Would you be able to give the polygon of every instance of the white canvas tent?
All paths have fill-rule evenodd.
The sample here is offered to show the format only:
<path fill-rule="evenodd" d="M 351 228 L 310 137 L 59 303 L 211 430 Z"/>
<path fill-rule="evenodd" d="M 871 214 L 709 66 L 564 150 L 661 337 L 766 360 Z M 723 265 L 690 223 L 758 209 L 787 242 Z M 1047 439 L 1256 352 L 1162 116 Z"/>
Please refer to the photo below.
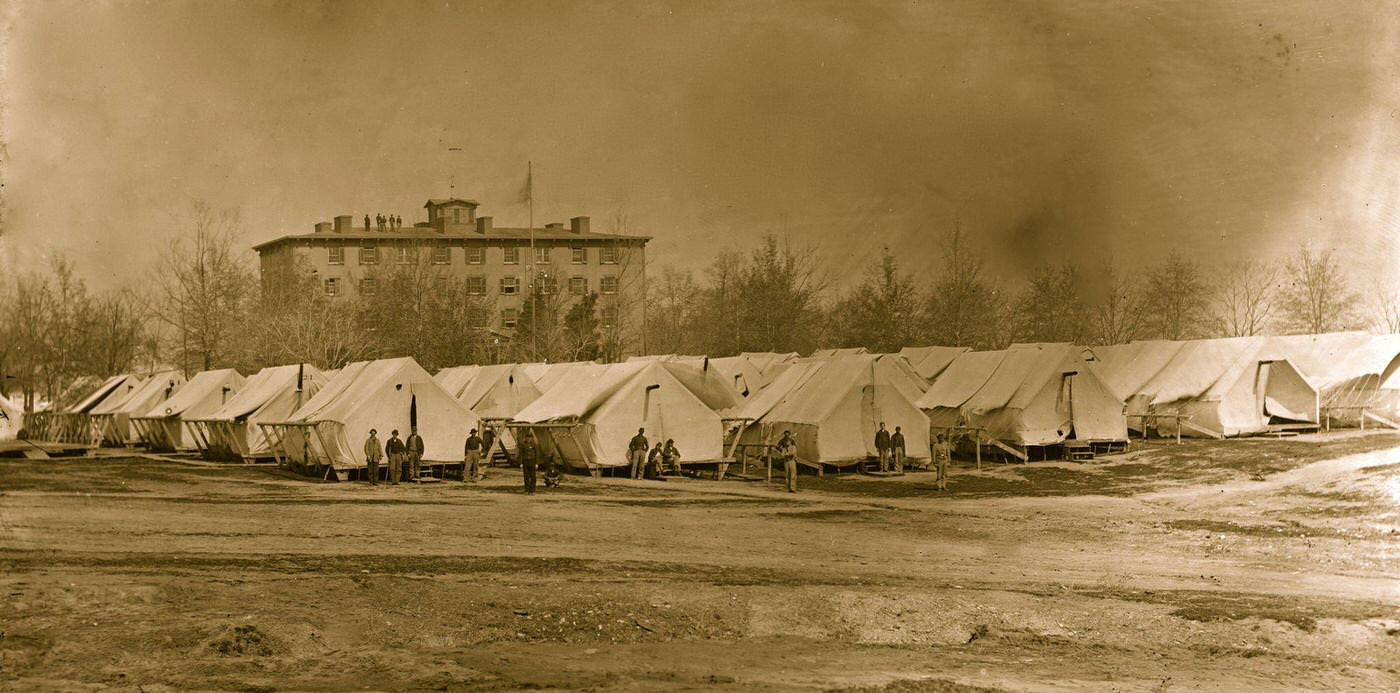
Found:
<path fill-rule="evenodd" d="M 979 428 L 987 438 L 1015 448 L 1056 445 L 1072 440 L 1094 443 L 1126 441 L 1127 433 L 1122 402 L 1089 367 L 1082 348 L 1066 344 L 1021 344 L 1002 351 L 967 352 L 954 359 L 917 403 L 928 414 L 932 428 Z"/>
<path fill-rule="evenodd" d="M 906 347 L 900 350 L 899 355 L 908 360 L 916 373 L 930 383 L 960 355 L 971 350 L 966 347 L 928 346 L 922 347 Z"/>
<path fill-rule="evenodd" d="M 14 440 L 24 426 L 24 414 L 21 408 L 17 406 L 9 399 L 0 393 L 0 440 Z"/>
<path fill-rule="evenodd" d="M 310 364 L 292 364 L 264 368 L 246 380 L 242 388 L 217 410 L 204 416 L 187 417 L 186 423 L 197 444 L 212 458 L 249 460 L 273 456 L 269 440 L 258 424 L 286 419 L 317 393 L 327 380 L 320 371 Z"/>
<path fill-rule="evenodd" d="M 737 393 L 746 398 L 753 396 L 766 387 L 784 371 L 789 363 L 798 357 L 794 354 L 752 353 L 746 352 L 736 356 L 710 359 L 710 364 L 730 383 Z"/>
<path fill-rule="evenodd" d="M 140 378 L 131 374 L 124 374 L 106 378 L 86 377 L 78 379 L 59 397 L 59 404 L 78 397 L 76 404 L 61 410 L 56 409 L 32 414 L 26 422 L 30 439 L 72 443 L 91 443 L 93 430 L 89 417 L 90 411 L 108 401 L 115 402 L 128 396 L 142 382 Z"/>
<path fill-rule="evenodd" d="M 94 442 L 109 446 L 122 447 L 138 443 L 140 439 L 134 435 L 130 421 L 131 417 L 144 415 L 156 404 L 172 396 L 185 382 L 184 375 L 174 369 L 155 373 L 144 379 L 140 385 L 119 400 L 110 397 L 90 411 L 89 418 Z"/>
<path fill-rule="evenodd" d="M 739 441 L 750 445 L 774 445 L 784 430 L 791 430 L 797 442 L 798 460 L 809 464 L 842 466 L 857 463 L 875 455 L 874 436 L 880 421 L 892 432 L 898 426 L 905 437 L 907 457 L 912 460 L 929 459 L 928 417 L 913 404 L 928 387 L 904 359 L 890 355 L 853 354 L 799 360 L 789 365 L 771 384 L 725 415 L 740 426 Z"/>
<path fill-rule="evenodd" d="M 352 363 L 346 366 L 301 407 L 284 421 L 263 423 L 260 427 L 271 437 L 277 458 L 312 473 L 344 479 L 366 467 L 362 448 L 370 429 L 377 429 L 382 444 L 395 428 L 405 440 L 414 421 L 425 444 L 424 465 L 461 465 L 468 429 L 479 426 L 479 419 L 448 392 L 411 357 Z"/>
<path fill-rule="evenodd" d="M 869 354 L 869 350 L 864 347 L 850 347 L 848 348 L 832 348 L 816 350 L 811 354 L 811 358 L 827 358 L 843 356 L 862 355 Z"/>
<path fill-rule="evenodd" d="M 245 384 L 245 378 L 234 369 L 218 369 L 199 372 L 167 399 L 156 404 L 142 415 L 131 417 L 131 422 L 141 440 L 148 448 L 158 451 L 188 451 L 198 449 L 194 435 L 189 432 L 184 424 L 187 419 L 196 418 L 210 414 L 222 407 Z"/>
<path fill-rule="evenodd" d="M 1360 424 L 1363 417 L 1373 424 L 1378 423 L 1394 427 L 1400 418 L 1400 334 L 1376 335 L 1360 332 L 1342 332 L 1325 334 L 1272 337 L 1269 345 L 1286 357 L 1319 393 L 1321 407 L 1329 424 Z"/>
<path fill-rule="evenodd" d="M 474 378 L 480 373 L 483 366 L 477 365 L 464 365 L 444 368 L 439 370 L 433 377 L 451 394 L 455 397 L 459 397 L 461 393 Z"/>
<path fill-rule="evenodd" d="M 1319 408 L 1318 392 L 1266 336 L 1184 341 L 1159 370 L 1133 391 L 1126 401 L 1129 417 L 1147 415 L 1149 424 L 1164 436 L 1176 434 L 1179 420 L 1182 435 L 1214 437 L 1227 437 L 1260 433 L 1277 424 L 1317 424 Z M 1142 358 L 1141 353 L 1152 353 L 1157 360 L 1170 348 L 1157 346 L 1156 351 L 1102 350 L 1099 368 L 1110 372 L 1134 369 L 1116 363 L 1121 359 Z M 1130 379 L 1111 376 L 1121 388 L 1129 388 L 1147 369 L 1143 369 Z"/>
<path fill-rule="evenodd" d="M 652 442 L 674 439 L 683 463 L 723 459 L 724 424 L 717 410 L 735 406 L 740 399 L 713 369 L 681 361 L 651 360 L 605 365 L 594 364 L 570 368 L 558 384 L 515 415 L 510 427 L 532 429 L 543 449 L 573 468 L 591 470 L 627 466 L 627 446 L 632 436 L 643 426 Z"/>

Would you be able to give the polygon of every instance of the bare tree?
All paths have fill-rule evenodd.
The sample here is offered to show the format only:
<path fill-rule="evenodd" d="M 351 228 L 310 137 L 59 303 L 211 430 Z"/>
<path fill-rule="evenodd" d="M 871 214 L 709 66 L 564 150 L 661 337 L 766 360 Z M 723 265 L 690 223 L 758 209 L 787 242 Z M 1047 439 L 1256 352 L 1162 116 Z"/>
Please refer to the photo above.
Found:
<path fill-rule="evenodd" d="M 921 300 L 912 280 L 900 270 L 893 255 L 885 248 L 878 263 L 868 268 L 861 284 L 853 288 L 833 306 L 826 324 L 831 328 L 827 341 L 840 347 L 862 346 L 876 353 L 889 353 L 915 344 L 922 338 L 921 331 L 923 321 Z"/>
<path fill-rule="evenodd" d="M 1078 270 L 1072 264 L 1065 264 L 1059 267 L 1044 267 L 1036 271 L 1028 280 L 1026 289 L 1022 293 L 1017 303 L 1015 317 L 1016 338 L 1020 341 L 1037 342 L 1081 342 L 1085 329 L 1085 307 L 1079 292 Z"/>
<path fill-rule="evenodd" d="M 357 305 L 352 301 L 336 299 L 326 295 L 319 279 L 303 267 L 265 285 L 254 310 L 249 311 L 239 332 L 237 362 L 247 373 L 271 365 L 305 362 L 323 368 L 339 368 L 348 363 L 369 358 L 375 353 L 375 346 L 357 323 Z"/>
<path fill-rule="evenodd" d="M 1099 269 L 1097 281 L 1090 285 L 1097 288 L 1090 295 L 1091 305 L 1088 311 L 1087 335 L 1092 344 L 1101 345 L 1128 343 L 1137 338 L 1144 328 L 1143 294 L 1140 287 L 1131 274 L 1119 270 L 1111 258 Z"/>
<path fill-rule="evenodd" d="M 1285 264 L 1285 278 L 1281 298 L 1282 315 L 1290 332 L 1315 334 L 1345 329 L 1353 325 L 1358 298 L 1351 290 L 1341 269 L 1330 249 L 1315 254 L 1309 245 L 1305 244 Z"/>
<path fill-rule="evenodd" d="M 1228 263 L 1225 267 L 1215 301 L 1216 312 L 1219 325 L 1218 331 L 1229 337 L 1260 335 L 1269 325 L 1275 309 L 1278 286 L 1279 267 L 1275 264 L 1261 261 L 1245 260 Z"/>
<path fill-rule="evenodd" d="M 203 201 L 194 203 L 188 219 L 181 223 L 185 232 L 172 239 L 161 258 L 160 266 L 162 302 L 156 314 L 173 331 L 182 368 L 190 370 L 192 360 L 195 368 L 207 370 L 223 363 L 227 354 L 232 351 L 231 340 L 235 326 L 239 325 L 255 286 L 252 273 L 235 248 L 238 231 L 238 216 L 234 211 L 214 209 Z"/>
<path fill-rule="evenodd" d="M 1377 291 L 1372 297 L 1373 309 L 1373 329 L 1379 332 L 1390 334 L 1400 333 L 1400 292 L 1389 292 Z"/>
<path fill-rule="evenodd" d="M 1210 293 L 1198 265 L 1174 251 L 1166 259 L 1148 274 L 1144 306 L 1148 328 L 1151 334 L 1158 338 L 1174 340 L 1190 339 L 1202 336 L 1208 321 L 1207 313 L 1210 303 Z"/>
<path fill-rule="evenodd" d="M 962 235 L 960 224 L 956 223 L 944 242 L 942 271 L 934 280 L 926 311 L 930 341 L 937 344 L 985 349 L 1001 348 L 1009 340 L 1005 317 L 1006 311 L 1005 302 L 995 286 L 984 277 L 984 264 L 981 256 L 967 247 Z"/>
<path fill-rule="evenodd" d="M 368 357 L 412 356 L 429 371 L 447 366 L 486 362 L 491 354 L 488 321 L 493 305 L 486 297 L 473 294 L 464 282 L 453 279 L 446 268 L 431 264 L 429 257 L 410 246 L 405 261 L 378 266 L 367 276 L 377 288 L 370 294 L 361 293 L 355 304 L 356 339 L 370 345 Z M 333 336 L 337 348 L 349 355 L 348 342 L 338 333 L 327 330 L 326 336 Z"/>
<path fill-rule="evenodd" d="M 649 285 L 648 348 L 655 353 L 696 353 L 704 351 L 701 334 L 697 334 L 692 328 L 697 324 L 697 313 L 703 305 L 701 298 L 702 289 L 690 272 L 681 272 L 667 266 Z"/>

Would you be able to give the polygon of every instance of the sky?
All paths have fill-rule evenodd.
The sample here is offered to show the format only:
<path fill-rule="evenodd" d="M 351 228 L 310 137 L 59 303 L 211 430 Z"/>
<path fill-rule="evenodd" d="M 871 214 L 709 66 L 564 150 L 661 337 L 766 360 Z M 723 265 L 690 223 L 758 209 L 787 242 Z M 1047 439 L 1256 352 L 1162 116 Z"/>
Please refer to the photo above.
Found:
<path fill-rule="evenodd" d="M 648 265 L 700 269 L 723 248 L 749 249 L 766 232 L 815 251 L 836 283 L 852 280 L 887 246 L 916 277 L 927 276 L 955 222 L 1007 280 L 1063 260 L 1144 265 L 1177 250 L 1215 270 L 1231 259 L 1283 257 L 1305 242 L 1333 249 L 1366 283 L 1400 277 L 1400 3 L 1235 2 L 641 2 L 77 2 L 13 0 L 0 10 L 1 265 L 14 272 L 62 252 L 98 288 L 143 284 L 196 201 L 238 212 L 245 246 L 310 228 L 338 214 L 396 213 L 409 222 L 424 219 L 423 201 L 453 193 L 478 200 L 498 226 L 525 226 L 528 211 L 517 199 L 529 161 L 535 166 L 536 225 L 589 215 L 595 228 L 651 235 Z"/>

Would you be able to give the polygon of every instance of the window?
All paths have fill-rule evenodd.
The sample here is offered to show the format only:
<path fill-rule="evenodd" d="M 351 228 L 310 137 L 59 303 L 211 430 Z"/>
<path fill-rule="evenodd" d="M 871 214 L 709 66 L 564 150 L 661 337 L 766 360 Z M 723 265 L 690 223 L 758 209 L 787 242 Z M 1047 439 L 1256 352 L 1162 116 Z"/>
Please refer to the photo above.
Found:
<path fill-rule="evenodd" d="M 447 276 L 438 275 L 433 278 L 434 291 L 439 294 L 444 294 L 447 290 Z"/>
<path fill-rule="evenodd" d="M 432 263 L 443 265 L 450 264 L 450 247 L 446 245 L 438 245 L 433 247 Z"/>
<path fill-rule="evenodd" d="M 506 295 L 513 295 L 519 293 L 519 278 L 514 276 L 507 276 L 500 279 L 500 293 Z"/>
<path fill-rule="evenodd" d="M 474 275 L 466 277 L 466 286 L 468 295 L 478 296 L 485 295 L 486 291 L 486 276 Z"/>
<path fill-rule="evenodd" d="M 360 295 L 371 296 L 376 293 L 376 281 L 372 278 L 364 278 L 360 280 Z"/>
<path fill-rule="evenodd" d="M 579 265 L 587 264 L 587 249 L 583 247 L 573 247 L 571 250 L 571 263 Z"/>
<path fill-rule="evenodd" d="M 600 249 L 600 264 L 618 264 L 619 253 L 617 248 L 613 246 L 605 246 Z"/>
<path fill-rule="evenodd" d="M 587 294 L 588 290 L 588 282 L 586 277 L 576 276 L 569 279 L 569 289 L 571 295 L 580 296 Z"/>
<path fill-rule="evenodd" d="M 469 246 L 466 250 L 467 263 L 477 265 L 485 264 L 485 248 L 481 246 Z"/>
<path fill-rule="evenodd" d="M 377 247 L 361 247 L 359 250 L 359 264 L 364 265 L 374 265 L 378 263 L 378 254 Z"/>
<path fill-rule="evenodd" d="M 540 275 L 538 282 L 540 293 L 544 295 L 552 295 L 558 292 L 557 281 L 555 277 L 548 275 Z"/>
<path fill-rule="evenodd" d="M 327 296 L 333 297 L 338 295 L 338 280 L 335 278 L 329 278 L 324 280 L 324 291 Z"/>
<path fill-rule="evenodd" d="M 519 246 L 507 246 L 503 248 L 504 256 L 504 264 L 514 265 L 519 263 Z"/>
<path fill-rule="evenodd" d="M 513 328 L 516 326 L 518 317 L 518 311 L 513 308 L 507 308 L 502 311 L 502 326 L 506 328 Z"/>
<path fill-rule="evenodd" d="M 339 246 L 333 246 L 328 248 L 328 262 L 332 265 L 344 265 L 344 248 Z"/>
<path fill-rule="evenodd" d="M 461 208 L 453 208 L 452 213 L 454 223 L 461 223 Z"/>
<path fill-rule="evenodd" d="M 618 310 L 616 306 L 604 306 L 601 311 L 601 322 L 603 326 L 612 327 L 617 324 L 618 314 Z"/>
<path fill-rule="evenodd" d="M 601 278 L 600 285 L 600 289 L 603 294 L 616 294 L 618 289 L 618 279 L 614 276 L 606 276 Z"/>
<path fill-rule="evenodd" d="M 536 264 L 550 264 L 550 247 L 535 247 L 535 260 Z"/>
<path fill-rule="evenodd" d="M 484 328 L 488 327 L 489 315 L 488 311 L 483 309 L 475 309 L 470 311 L 469 315 L 470 325 L 476 328 Z"/>
<path fill-rule="evenodd" d="M 398 247 L 396 250 L 397 260 L 398 264 L 412 264 L 415 262 L 417 254 L 417 249 L 409 247 Z"/>

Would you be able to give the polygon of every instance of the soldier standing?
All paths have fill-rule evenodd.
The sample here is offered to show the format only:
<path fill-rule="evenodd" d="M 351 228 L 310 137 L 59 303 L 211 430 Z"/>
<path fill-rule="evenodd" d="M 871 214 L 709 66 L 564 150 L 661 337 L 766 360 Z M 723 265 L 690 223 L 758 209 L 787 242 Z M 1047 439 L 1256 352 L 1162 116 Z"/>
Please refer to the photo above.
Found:
<path fill-rule="evenodd" d="M 797 477 L 796 446 L 790 431 L 785 430 L 777 445 L 777 454 L 783 462 L 788 493 L 797 493 Z"/>
<path fill-rule="evenodd" d="M 466 440 L 464 454 L 464 481 L 475 483 L 480 480 L 481 451 L 483 446 L 483 441 L 478 435 L 477 429 L 472 428 Z"/>
<path fill-rule="evenodd" d="M 630 472 L 633 479 L 640 478 L 646 461 L 647 452 L 649 447 L 648 441 L 644 434 L 645 428 L 639 428 L 637 434 L 630 440 L 628 449 L 629 459 L 631 467 Z"/>
<path fill-rule="evenodd" d="M 951 456 L 951 447 L 943 434 L 939 434 L 934 449 L 934 453 L 936 468 L 936 479 L 938 491 L 947 491 L 947 482 L 948 466 Z"/>
<path fill-rule="evenodd" d="M 408 462 L 408 469 L 409 481 L 418 482 L 421 471 L 421 463 L 425 448 L 423 440 L 417 431 L 416 426 L 413 426 L 409 437 L 406 442 Z"/>
<path fill-rule="evenodd" d="M 385 445 L 385 451 L 388 457 L 389 465 L 388 479 L 392 485 L 398 485 L 402 472 L 403 456 L 405 448 L 404 444 L 398 436 L 398 431 L 395 429 L 391 431 L 391 436 Z"/>
<path fill-rule="evenodd" d="M 532 430 L 526 429 L 520 438 L 518 446 L 523 475 L 524 489 L 526 494 L 534 494 L 536 485 L 537 459 L 538 451 Z"/>
<path fill-rule="evenodd" d="M 365 232 L 370 232 L 370 217 L 366 214 L 364 217 L 364 226 Z"/>
<path fill-rule="evenodd" d="M 877 450 L 880 471 L 883 472 L 889 471 L 889 453 L 891 441 L 889 432 L 886 430 L 884 422 L 880 422 L 879 427 L 875 435 L 874 443 Z"/>
<path fill-rule="evenodd" d="M 371 485 L 377 485 L 379 466 L 379 462 L 383 455 L 380 442 L 376 437 L 377 431 L 372 428 L 364 445 L 364 452 L 367 464 L 367 477 Z"/>
<path fill-rule="evenodd" d="M 483 464 L 482 475 L 484 479 L 484 468 L 490 466 L 493 452 L 493 446 L 496 440 L 496 434 L 492 428 L 488 426 L 482 434 L 482 458 Z"/>
<path fill-rule="evenodd" d="M 894 470 L 898 473 L 903 473 L 906 448 L 904 435 L 902 434 L 900 425 L 896 427 L 890 441 L 894 465 Z"/>

